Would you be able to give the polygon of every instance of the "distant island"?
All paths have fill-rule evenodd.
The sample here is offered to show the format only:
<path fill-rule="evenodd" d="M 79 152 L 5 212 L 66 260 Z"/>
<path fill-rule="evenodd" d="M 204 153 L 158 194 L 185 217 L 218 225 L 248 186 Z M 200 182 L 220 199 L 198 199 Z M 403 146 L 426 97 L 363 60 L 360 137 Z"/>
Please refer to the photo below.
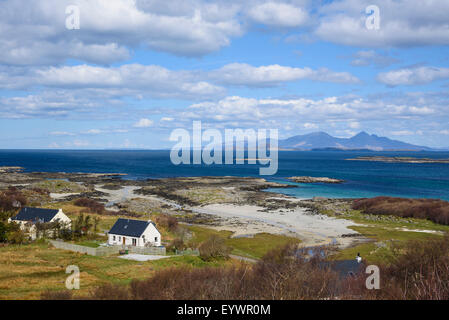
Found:
<path fill-rule="evenodd" d="M 343 180 L 336 179 L 325 177 L 318 177 L 300 176 L 294 176 L 296 177 L 292 177 L 286 178 L 289 180 L 298 183 L 322 183 L 337 184 L 342 183 L 345 181 Z"/>
<path fill-rule="evenodd" d="M 279 140 L 279 149 L 286 151 L 371 151 L 444 151 L 441 149 L 435 149 L 428 147 L 415 145 L 400 141 L 378 136 L 373 134 L 369 134 L 365 132 L 361 132 L 350 138 L 342 138 L 334 137 L 324 132 L 315 132 L 310 134 L 294 136 L 283 140 Z"/>
<path fill-rule="evenodd" d="M 360 157 L 347 159 L 345 160 L 356 161 L 375 161 L 379 162 L 400 163 L 449 163 L 449 159 L 435 159 L 425 158 L 403 157 L 395 157 L 375 156 L 362 156 Z"/>

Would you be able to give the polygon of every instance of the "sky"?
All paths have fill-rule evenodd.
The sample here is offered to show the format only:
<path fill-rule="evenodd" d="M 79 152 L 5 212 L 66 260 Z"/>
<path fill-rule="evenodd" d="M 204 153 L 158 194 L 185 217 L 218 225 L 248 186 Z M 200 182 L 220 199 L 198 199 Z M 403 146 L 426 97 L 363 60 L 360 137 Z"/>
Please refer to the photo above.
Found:
<path fill-rule="evenodd" d="M 47 149 L 168 148 L 174 144 L 169 141 L 170 133 L 179 127 L 191 130 L 193 121 L 201 121 L 203 128 L 223 129 L 278 129 L 280 138 L 320 131 L 339 137 L 350 137 L 362 131 L 420 145 L 449 148 L 449 0 L 341 0 L 337 1 L 279 0 L 208 0 L 0 0 L 0 149 Z"/>

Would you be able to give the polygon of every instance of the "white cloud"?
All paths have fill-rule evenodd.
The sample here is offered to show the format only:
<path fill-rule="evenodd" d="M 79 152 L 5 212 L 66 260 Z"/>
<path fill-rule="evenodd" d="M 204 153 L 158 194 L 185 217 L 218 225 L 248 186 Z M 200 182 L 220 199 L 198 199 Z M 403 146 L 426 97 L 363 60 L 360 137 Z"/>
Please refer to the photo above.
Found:
<path fill-rule="evenodd" d="M 74 136 L 75 134 L 70 132 L 60 131 L 54 131 L 49 133 L 51 134 L 49 135 L 56 136 Z"/>
<path fill-rule="evenodd" d="M 359 51 L 353 55 L 351 63 L 354 66 L 368 66 L 373 65 L 377 67 L 386 67 L 392 64 L 399 62 L 399 60 L 395 58 L 388 56 L 389 55 L 379 53 L 373 50 L 369 50 L 363 51 Z"/>
<path fill-rule="evenodd" d="M 424 107 L 410 106 L 403 104 L 388 102 L 381 96 L 375 99 L 364 99 L 358 96 L 350 97 L 329 97 L 321 99 L 308 99 L 304 98 L 292 99 L 258 99 L 233 96 L 214 102 L 205 102 L 193 104 L 178 115 L 185 121 L 199 119 L 225 125 L 234 122 L 239 122 L 253 126 L 257 126 L 275 121 L 279 126 L 283 127 L 286 121 L 298 121 L 301 126 L 306 125 L 312 127 L 314 123 L 320 123 L 324 120 L 329 121 L 337 121 L 344 124 L 344 129 L 358 129 L 363 126 L 361 122 L 372 121 L 388 121 L 396 119 L 416 119 L 423 120 L 425 116 L 430 116 L 438 112 L 434 110 L 430 111 Z M 348 123 L 347 119 L 354 119 Z M 444 109 L 444 103 L 440 107 Z"/>
<path fill-rule="evenodd" d="M 362 125 L 358 122 L 351 122 L 347 125 L 352 129 L 359 129 L 361 126 Z"/>
<path fill-rule="evenodd" d="M 134 127 L 139 128 L 145 128 L 150 127 L 155 123 L 152 120 L 144 118 L 143 118 L 138 121 L 138 122 L 134 124 Z"/>
<path fill-rule="evenodd" d="M 433 114 L 435 111 L 432 109 L 428 107 L 419 107 L 411 106 L 410 108 L 409 106 L 409 111 L 413 114 L 420 115 L 424 115 Z"/>
<path fill-rule="evenodd" d="M 318 70 L 314 70 L 309 68 L 298 68 L 276 65 L 272 65 L 256 67 L 243 63 L 233 63 L 211 72 L 211 78 L 221 84 L 253 86 L 258 87 L 271 86 L 275 86 L 285 82 L 309 79 L 317 81 L 341 83 L 355 83 L 360 82 L 358 78 L 346 72 L 334 72 L 324 68 Z"/>
<path fill-rule="evenodd" d="M 276 65 L 270 65 L 257 67 L 241 63 L 232 63 L 211 71 L 195 70 L 179 70 L 173 71 L 157 65 L 125 64 L 119 67 L 102 67 L 87 65 L 31 68 L 20 73 L 10 71 L 0 72 L 0 88 L 9 89 L 32 89 L 37 87 L 62 88 L 66 90 L 99 89 L 104 94 L 108 92 L 120 96 L 130 96 L 140 99 L 147 97 L 160 98 L 176 98 L 196 100 L 214 98 L 224 96 L 226 91 L 223 85 L 238 85 L 252 87 L 265 87 L 276 86 L 286 82 L 305 80 L 339 83 L 358 83 L 359 79 L 347 72 L 336 72 L 323 68 L 317 70 Z"/>
<path fill-rule="evenodd" d="M 97 129 L 89 129 L 91 130 L 83 131 L 82 134 L 95 135 L 101 134 L 104 131 Z"/>
<path fill-rule="evenodd" d="M 415 135 L 415 132 L 414 132 L 407 130 L 403 130 L 399 131 L 395 131 L 391 132 L 391 135 L 398 136 L 406 136 Z"/>
<path fill-rule="evenodd" d="M 449 12 L 449 2 L 445 0 L 422 1 L 396 0 L 384 0 L 378 4 L 380 11 L 380 30 L 368 30 L 365 25 L 366 19 L 365 8 L 376 3 L 371 0 L 343 0 L 331 2 L 319 9 L 321 17 L 315 34 L 322 39 L 336 43 L 360 47 L 403 47 L 437 45 L 449 45 L 449 25 L 447 21 L 447 12 Z"/>
<path fill-rule="evenodd" d="M 91 144 L 87 141 L 81 140 L 75 140 L 70 144 L 69 142 L 69 145 L 73 145 L 75 147 L 86 147 L 90 145 Z"/>
<path fill-rule="evenodd" d="M 306 123 L 303 125 L 305 129 L 317 129 L 318 127 L 319 126 L 314 123 Z"/>
<path fill-rule="evenodd" d="M 0 48 L 2 52 L 0 62 L 11 64 L 30 65 L 62 63 L 67 59 L 77 59 L 95 63 L 107 64 L 117 61 L 122 61 L 129 58 L 129 48 L 143 47 L 185 56 L 199 56 L 217 51 L 230 44 L 231 38 L 243 34 L 241 22 L 236 19 L 237 9 L 228 7 L 226 3 L 217 3 L 211 4 L 206 1 L 191 0 L 170 2 L 182 10 L 165 11 L 157 8 L 164 7 L 164 1 L 130 0 L 114 0 L 113 2 L 105 0 L 43 0 L 36 2 L 21 0 L 4 0 L 0 13 Z M 65 25 L 65 8 L 69 5 L 77 5 L 80 9 L 80 30 L 66 30 Z"/>
<path fill-rule="evenodd" d="M 309 19 L 308 13 L 301 7 L 297 7 L 291 4 L 276 2 L 268 2 L 259 4 L 251 8 L 248 13 L 249 17 L 255 21 L 255 22 L 270 26 L 279 27 L 296 27 L 301 26 L 307 23 Z"/>
<path fill-rule="evenodd" d="M 435 67 L 423 66 L 421 67 L 405 68 L 378 74 L 378 80 L 383 83 L 390 86 L 407 85 L 420 85 L 430 83 L 437 80 L 449 78 L 449 68 L 443 68 Z"/>

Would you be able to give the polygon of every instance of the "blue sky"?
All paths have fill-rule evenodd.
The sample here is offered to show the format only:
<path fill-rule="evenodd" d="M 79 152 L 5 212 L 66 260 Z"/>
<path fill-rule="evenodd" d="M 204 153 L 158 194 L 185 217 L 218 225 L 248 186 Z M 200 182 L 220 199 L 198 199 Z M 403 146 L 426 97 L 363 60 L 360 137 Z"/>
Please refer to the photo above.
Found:
<path fill-rule="evenodd" d="M 222 129 L 229 128 L 278 129 L 282 138 L 321 130 L 342 138 L 364 131 L 421 145 L 449 148 L 449 2 L 445 0 L 424 1 L 386 0 L 373 1 L 353 0 L 329 1 L 288 0 L 278 1 L 132 0 L 37 0 L 2 0 L 0 8 L 0 148 L 100 149 L 105 148 L 162 148 L 172 146 L 168 139 L 173 129 L 191 128 L 193 120 L 201 120 L 204 127 Z M 66 8 L 69 4 L 79 7 L 80 29 L 66 29 Z M 372 4 L 379 8 L 379 29 L 367 29 L 365 9 Z"/>

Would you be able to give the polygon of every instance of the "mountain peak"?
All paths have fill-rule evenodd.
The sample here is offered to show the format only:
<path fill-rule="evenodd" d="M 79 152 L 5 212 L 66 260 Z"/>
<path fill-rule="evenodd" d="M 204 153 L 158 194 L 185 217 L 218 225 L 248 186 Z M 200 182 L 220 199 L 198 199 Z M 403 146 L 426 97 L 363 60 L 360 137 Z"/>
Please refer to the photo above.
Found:
<path fill-rule="evenodd" d="M 353 136 L 355 137 L 362 137 L 371 136 L 371 135 L 364 131 L 359 132 L 357 135 Z"/>
<path fill-rule="evenodd" d="M 361 132 L 350 138 L 337 138 L 330 135 L 325 132 L 316 132 L 308 134 L 291 137 L 285 140 L 279 141 L 279 146 L 284 149 L 303 150 L 308 150 L 329 148 L 345 150 L 364 149 L 368 149 L 377 151 L 386 150 L 428 150 L 432 148 L 418 146 L 384 137 L 380 137 L 376 135 L 372 134 L 371 135 L 364 131 Z"/>

